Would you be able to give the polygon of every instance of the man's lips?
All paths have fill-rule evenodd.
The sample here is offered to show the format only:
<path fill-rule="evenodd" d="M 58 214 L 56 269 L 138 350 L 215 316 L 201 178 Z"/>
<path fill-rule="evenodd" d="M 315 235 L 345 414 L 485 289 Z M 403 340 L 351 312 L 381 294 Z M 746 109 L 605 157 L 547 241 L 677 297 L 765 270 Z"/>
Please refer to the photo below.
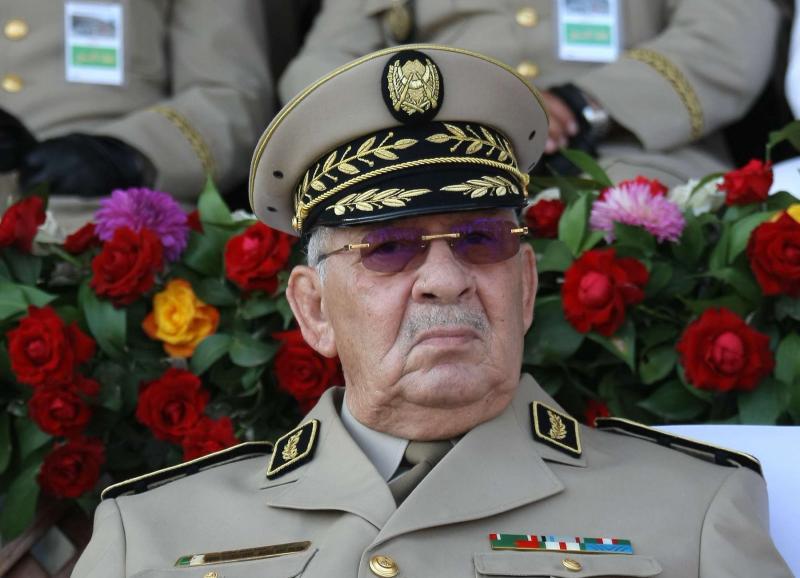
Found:
<path fill-rule="evenodd" d="M 443 346 L 441 347 L 462 345 L 481 337 L 475 329 L 468 327 L 443 327 L 441 328 L 434 328 L 419 333 L 413 343 L 414 347 L 418 345 Z"/>

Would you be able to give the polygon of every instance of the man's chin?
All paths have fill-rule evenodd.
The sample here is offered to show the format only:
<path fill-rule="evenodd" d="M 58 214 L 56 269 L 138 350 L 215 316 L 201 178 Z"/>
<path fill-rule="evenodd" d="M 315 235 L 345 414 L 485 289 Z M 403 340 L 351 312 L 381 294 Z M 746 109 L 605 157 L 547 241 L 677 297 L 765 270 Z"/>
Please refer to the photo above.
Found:
<path fill-rule="evenodd" d="M 490 375 L 474 363 L 440 363 L 428 370 L 417 372 L 411 376 L 412 380 L 407 389 L 407 394 L 411 401 L 427 407 L 453 408 L 462 407 L 473 404 L 492 395 L 500 384 L 497 375 Z"/>

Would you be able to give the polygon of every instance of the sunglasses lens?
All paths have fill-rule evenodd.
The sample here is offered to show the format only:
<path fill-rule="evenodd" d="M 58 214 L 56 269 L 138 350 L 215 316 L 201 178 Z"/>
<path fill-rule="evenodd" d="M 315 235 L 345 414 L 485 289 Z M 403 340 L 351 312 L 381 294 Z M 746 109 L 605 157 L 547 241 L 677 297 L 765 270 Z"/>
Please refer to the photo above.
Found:
<path fill-rule="evenodd" d="M 453 249 L 458 257 L 471 264 L 488 264 L 501 262 L 513 256 L 519 251 L 520 243 L 520 236 L 511 232 L 516 225 L 509 221 L 494 219 L 482 219 L 466 223 L 455 229 L 462 235 L 455 242 Z"/>
<path fill-rule="evenodd" d="M 421 229 L 401 228 L 384 228 L 371 231 L 364 237 L 362 242 L 369 243 L 369 247 L 361 250 L 361 262 L 368 269 L 379 272 L 400 272 L 417 256 L 424 252 L 425 248 L 420 238 L 424 233 Z"/>

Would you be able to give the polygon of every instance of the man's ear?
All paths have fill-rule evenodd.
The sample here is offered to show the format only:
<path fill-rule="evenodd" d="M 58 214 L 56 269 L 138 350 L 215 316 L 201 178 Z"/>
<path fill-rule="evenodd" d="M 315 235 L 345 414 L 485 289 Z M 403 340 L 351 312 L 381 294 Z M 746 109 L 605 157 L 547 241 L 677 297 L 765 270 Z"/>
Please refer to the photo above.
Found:
<path fill-rule="evenodd" d="M 315 350 L 322 355 L 328 357 L 333 357 L 337 355 L 333 328 L 327 315 L 323 297 L 323 285 L 316 270 L 307 266 L 296 266 L 291 272 L 286 292 L 286 296 L 305 341 Z"/>
<path fill-rule="evenodd" d="M 535 254 L 531 246 L 527 243 L 523 243 L 521 248 L 522 266 L 522 291 L 523 319 L 526 332 L 530 327 L 533 320 L 535 299 L 538 287 L 538 277 Z"/>

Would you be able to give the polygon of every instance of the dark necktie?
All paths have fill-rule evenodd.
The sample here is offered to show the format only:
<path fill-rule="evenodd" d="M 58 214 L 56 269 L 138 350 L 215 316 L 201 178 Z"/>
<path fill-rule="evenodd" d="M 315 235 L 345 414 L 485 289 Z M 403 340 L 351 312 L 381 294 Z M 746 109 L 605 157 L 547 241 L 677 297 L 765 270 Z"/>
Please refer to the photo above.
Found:
<path fill-rule="evenodd" d="M 453 446 L 450 441 L 417 442 L 413 441 L 409 443 L 404 455 L 404 462 L 412 467 L 389 482 L 389 488 L 399 506 L 419 483 L 433 468 Z"/>

